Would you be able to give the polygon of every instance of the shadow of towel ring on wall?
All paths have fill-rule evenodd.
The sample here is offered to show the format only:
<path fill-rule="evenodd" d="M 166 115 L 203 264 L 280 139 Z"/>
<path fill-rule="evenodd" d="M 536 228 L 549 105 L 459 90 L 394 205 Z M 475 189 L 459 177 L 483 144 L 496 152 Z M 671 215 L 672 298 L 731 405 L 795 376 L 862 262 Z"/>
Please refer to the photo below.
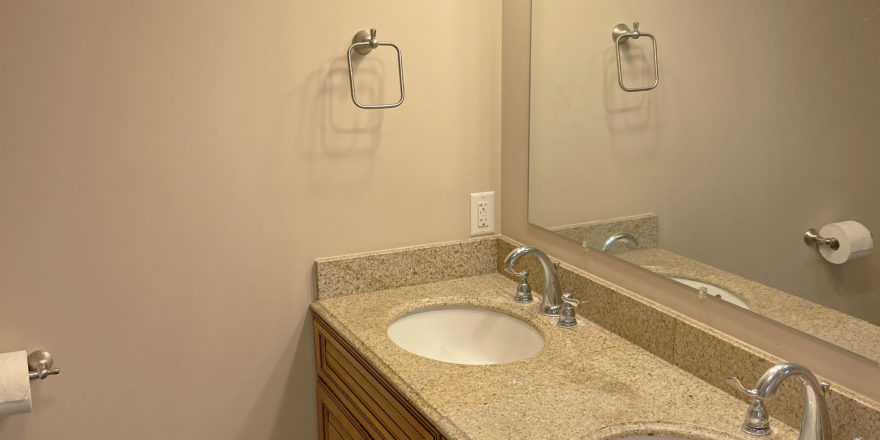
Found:
<path fill-rule="evenodd" d="M 398 107 L 404 102 L 404 79 L 402 65 L 402 55 L 400 49 L 394 43 L 382 41 L 378 41 L 376 37 L 376 29 L 372 28 L 368 37 L 366 31 L 362 30 L 356 33 L 348 50 L 347 55 L 350 80 L 351 97 L 356 106 L 363 109 L 381 109 Z M 379 46 L 389 46 L 394 48 L 397 52 L 400 88 L 400 98 L 396 103 L 390 104 L 365 105 L 358 102 L 355 89 L 354 74 L 352 66 L 352 52 L 356 51 L 363 56 Z"/>

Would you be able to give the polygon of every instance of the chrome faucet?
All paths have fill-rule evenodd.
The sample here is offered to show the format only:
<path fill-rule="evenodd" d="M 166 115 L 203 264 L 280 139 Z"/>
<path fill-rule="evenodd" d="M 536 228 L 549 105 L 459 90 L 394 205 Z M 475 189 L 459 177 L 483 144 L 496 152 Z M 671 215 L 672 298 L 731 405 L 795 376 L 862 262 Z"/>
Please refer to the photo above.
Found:
<path fill-rule="evenodd" d="M 610 236 L 606 241 L 600 251 L 604 253 L 611 249 L 614 244 L 619 241 L 624 242 L 629 242 L 637 248 L 639 244 L 637 239 L 632 235 L 628 233 L 620 233 Z"/>
<path fill-rule="evenodd" d="M 738 379 L 732 377 L 727 379 L 728 383 L 754 399 L 747 412 L 745 421 L 742 427 L 743 431 L 756 436 L 770 435 L 769 415 L 763 405 L 762 401 L 772 396 L 781 384 L 788 378 L 794 376 L 799 377 L 805 392 L 805 407 L 799 440 L 831 440 L 830 420 L 824 395 L 830 385 L 826 382 L 820 382 L 810 370 L 799 364 L 787 362 L 775 365 L 766 371 L 760 379 L 754 389 L 746 389 Z"/>
<path fill-rule="evenodd" d="M 558 316 L 562 304 L 561 289 L 556 273 L 556 269 L 558 262 L 551 262 L 550 258 L 542 251 L 536 248 L 528 247 L 519 247 L 510 252 L 505 259 L 505 270 L 509 273 L 522 277 L 523 273 L 517 272 L 512 268 L 520 257 L 527 254 L 533 254 L 538 260 L 543 268 L 544 276 L 544 282 L 542 292 L 543 296 L 543 300 L 538 310 L 540 314 L 548 316 Z"/>

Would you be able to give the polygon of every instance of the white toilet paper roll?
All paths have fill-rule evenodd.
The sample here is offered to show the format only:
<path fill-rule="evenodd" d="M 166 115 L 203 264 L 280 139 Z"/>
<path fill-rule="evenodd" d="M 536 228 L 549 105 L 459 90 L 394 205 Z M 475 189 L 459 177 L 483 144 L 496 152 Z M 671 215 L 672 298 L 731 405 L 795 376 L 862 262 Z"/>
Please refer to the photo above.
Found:
<path fill-rule="evenodd" d="M 31 393 L 26 351 L 13 352 L 0 354 L 0 417 L 13 414 L 28 412 L 32 411 Z"/>
<path fill-rule="evenodd" d="M 871 232 L 863 225 L 855 221 L 845 221 L 827 224 L 820 229 L 819 235 L 826 238 L 834 238 L 838 240 L 839 244 L 839 248 L 834 250 L 826 246 L 821 246 L 819 250 L 823 258 L 834 264 L 842 264 L 852 259 L 861 257 L 867 255 L 873 247 L 873 240 Z"/>

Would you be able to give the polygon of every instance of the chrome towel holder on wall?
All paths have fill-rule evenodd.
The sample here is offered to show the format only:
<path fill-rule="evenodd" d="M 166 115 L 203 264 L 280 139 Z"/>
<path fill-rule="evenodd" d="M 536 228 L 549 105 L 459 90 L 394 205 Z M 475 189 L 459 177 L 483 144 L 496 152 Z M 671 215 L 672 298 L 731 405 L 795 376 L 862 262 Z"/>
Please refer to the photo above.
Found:
<path fill-rule="evenodd" d="M 402 65 L 402 55 L 400 49 L 394 43 L 377 40 L 376 36 L 377 32 L 375 28 L 371 28 L 369 36 L 366 31 L 362 30 L 356 33 L 348 50 L 347 55 L 350 80 L 351 97 L 356 106 L 363 109 L 379 109 L 392 108 L 400 106 L 404 100 L 404 79 Z M 356 50 L 359 55 L 366 55 L 379 46 L 391 46 L 397 51 L 400 91 L 400 98 L 396 103 L 390 104 L 365 105 L 358 102 L 356 95 L 352 62 L 352 52 Z"/>
<path fill-rule="evenodd" d="M 621 89 L 627 92 L 635 92 L 652 90 L 659 84 L 659 75 L 657 46 L 656 39 L 652 34 L 640 32 L 639 27 L 639 21 L 633 23 L 633 30 L 623 23 L 616 24 L 612 29 L 612 38 L 615 43 L 618 75 L 618 83 Z M 651 39 L 653 48 L 654 74 L 654 81 L 652 85 L 645 87 L 636 87 L 632 88 L 625 86 L 622 78 L 621 55 L 621 44 L 625 44 L 630 38 L 637 39 L 641 37 L 647 37 Z"/>

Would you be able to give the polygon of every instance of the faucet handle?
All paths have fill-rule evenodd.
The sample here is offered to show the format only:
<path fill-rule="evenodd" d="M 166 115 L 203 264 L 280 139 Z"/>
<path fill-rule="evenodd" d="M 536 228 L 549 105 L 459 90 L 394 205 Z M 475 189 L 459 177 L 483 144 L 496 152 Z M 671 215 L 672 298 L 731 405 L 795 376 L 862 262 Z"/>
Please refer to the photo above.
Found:
<path fill-rule="evenodd" d="M 772 430 L 770 426 L 770 419 L 769 412 L 763 403 L 763 399 L 758 394 L 756 389 L 746 389 L 738 378 L 730 377 L 724 380 L 730 385 L 739 391 L 751 397 L 753 400 L 746 412 L 745 420 L 741 428 L 747 433 L 756 436 L 766 436 L 772 434 Z"/>
<path fill-rule="evenodd" d="M 741 382 L 738 378 L 734 377 L 728 377 L 724 381 L 739 391 L 749 396 L 754 398 L 758 398 L 756 389 L 747 389 Z"/>
<path fill-rule="evenodd" d="M 513 269 L 512 265 L 508 265 L 510 266 L 505 267 L 504 271 L 511 275 L 516 276 L 521 278 L 527 275 L 527 271 L 523 270 L 525 271 L 520 272 Z"/>
<path fill-rule="evenodd" d="M 575 308 L 580 304 L 579 300 L 572 298 L 570 293 L 563 293 L 561 297 L 563 304 L 557 323 L 558 326 L 565 328 L 571 328 L 577 325 L 575 314 Z"/>
<path fill-rule="evenodd" d="M 514 273 L 520 277 L 520 281 L 518 286 L 517 291 L 514 297 L 515 302 L 523 304 L 531 303 L 533 300 L 531 289 L 527 281 L 528 271 L 524 271 L 520 273 L 518 272 Z"/>
<path fill-rule="evenodd" d="M 747 410 L 745 420 L 741 427 L 742 430 L 747 433 L 756 436 L 766 436 L 774 433 L 770 426 L 770 419 L 769 412 L 763 404 L 761 399 L 756 398 Z"/>

